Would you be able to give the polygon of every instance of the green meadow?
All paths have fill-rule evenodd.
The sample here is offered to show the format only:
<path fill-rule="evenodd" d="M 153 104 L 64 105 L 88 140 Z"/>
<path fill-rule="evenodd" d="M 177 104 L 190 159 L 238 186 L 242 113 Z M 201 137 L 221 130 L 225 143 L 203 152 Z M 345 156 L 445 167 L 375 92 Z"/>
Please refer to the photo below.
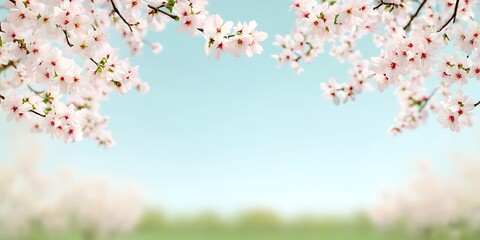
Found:
<path fill-rule="evenodd" d="M 158 212 L 150 211 L 144 215 L 143 219 L 134 231 L 126 235 L 120 236 L 106 236 L 96 235 L 90 232 L 75 231 L 63 232 L 48 232 L 42 231 L 41 227 L 34 227 L 29 234 L 21 237 L 4 236 L 0 239 L 11 240 L 53 240 L 57 239 L 66 240 L 198 240 L 328 240 L 453 240 L 480 240 L 480 233 L 459 225 L 435 229 L 430 229 L 415 233 L 407 230 L 400 223 L 396 229 L 380 230 L 373 225 L 365 215 L 361 214 L 349 217 L 337 218 L 300 217 L 292 220 L 282 220 L 274 214 L 264 211 L 251 212 L 229 220 L 222 219 L 213 214 L 206 213 L 191 217 L 168 219 Z"/>

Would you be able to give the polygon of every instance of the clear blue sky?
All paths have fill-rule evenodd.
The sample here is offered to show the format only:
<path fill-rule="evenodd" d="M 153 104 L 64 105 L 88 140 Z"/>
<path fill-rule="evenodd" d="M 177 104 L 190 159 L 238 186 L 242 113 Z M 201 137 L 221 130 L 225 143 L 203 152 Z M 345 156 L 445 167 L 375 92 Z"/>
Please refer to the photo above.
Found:
<path fill-rule="evenodd" d="M 303 211 L 326 212 L 346 212 L 367 206 L 378 198 L 379 193 L 384 187 L 403 183 L 411 175 L 415 161 L 422 157 L 433 160 L 437 166 L 446 167 L 452 150 L 473 155 L 478 144 L 479 126 L 455 134 L 441 128 L 432 117 L 428 125 L 396 137 L 390 137 L 386 132 L 398 110 L 398 105 L 390 90 L 382 94 L 375 92 L 361 95 L 356 102 L 337 107 L 322 98 L 319 83 L 334 75 L 340 81 L 345 81 L 347 65 L 339 65 L 327 53 L 298 76 L 288 66 L 277 70 L 275 62 L 270 56 L 280 50 L 272 45 L 276 33 L 289 33 L 294 20 L 294 13 L 287 10 L 291 1 L 257 1 L 253 0 L 235 1 L 210 0 L 208 8 L 211 13 L 220 13 L 224 19 L 245 21 L 256 18 L 260 30 L 268 32 L 270 36 L 264 44 L 264 54 L 250 59 L 225 56 L 219 61 L 206 58 L 203 52 L 203 38 L 176 34 L 177 23 L 171 23 L 165 32 L 152 34 L 147 38 L 151 41 L 161 41 L 165 50 L 156 56 L 145 51 L 144 56 L 131 58 L 134 63 L 139 64 L 142 78 L 151 84 L 152 90 L 146 95 L 131 93 L 121 97 L 114 97 L 103 105 L 102 112 L 112 117 L 109 127 L 118 143 L 113 149 L 102 149 L 89 140 L 79 143 L 67 145 L 60 141 L 53 142 L 46 136 L 38 137 L 45 147 L 42 168 L 49 170 L 69 166 L 84 175 L 106 175 L 118 181 L 134 181 L 144 189 L 150 202 L 175 211 L 183 211 L 211 208 L 221 211 L 235 211 L 244 207 L 265 206 L 287 214 Z M 14 125 L 5 121 L 5 116 L 0 115 L 0 158 L 10 154 L 8 141 Z M 376 50 L 365 44 L 364 49 L 367 55 L 375 54 Z M 116 46 L 125 46 L 116 38 Z"/>

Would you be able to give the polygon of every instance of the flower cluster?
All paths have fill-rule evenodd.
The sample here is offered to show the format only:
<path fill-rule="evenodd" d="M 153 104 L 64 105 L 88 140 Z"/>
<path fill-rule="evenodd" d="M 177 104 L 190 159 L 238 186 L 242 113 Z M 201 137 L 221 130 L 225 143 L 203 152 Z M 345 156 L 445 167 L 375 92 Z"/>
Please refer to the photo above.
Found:
<path fill-rule="evenodd" d="M 293 69 L 299 73 L 303 71 L 300 65 L 301 60 L 309 63 L 325 50 L 324 45 L 329 42 L 332 46 L 331 54 L 335 56 L 341 61 L 349 60 L 354 61 L 360 57 L 360 53 L 355 50 L 355 46 L 356 40 L 369 33 L 375 23 L 374 17 L 376 13 L 370 6 L 372 0 L 364 1 L 346 0 L 341 3 L 336 1 L 331 2 L 323 1 L 319 3 L 315 0 L 294 0 L 291 6 L 297 16 L 296 24 L 291 35 L 282 36 L 277 35 L 275 44 L 282 47 L 282 54 L 272 56 L 278 61 L 279 65 L 290 64 Z"/>
<path fill-rule="evenodd" d="M 390 133 L 397 134 L 406 129 L 413 129 L 426 120 L 430 111 L 439 114 L 438 123 L 455 131 L 459 131 L 462 126 L 468 126 L 472 124 L 471 111 L 480 104 L 463 95 L 462 88 L 469 83 L 471 79 L 480 79 L 480 27 L 475 20 L 474 9 L 479 7 L 479 1 L 447 0 L 436 1 L 374 0 L 365 1 L 343 0 L 333 1 L 293 0 L 291 8 L 297 16 L 296 24 L 291 35 L 276 36 L 276 44 L 282 47 L 282 53 L 274 56 L 280 65 L 289 64 L 297 72 L 302 72 L 301 61 L 309 63 L 325 50 L 325 45 L 329 44 L 330 54 L 341 62 L 347 61 L 353 65 L 348 73 L 358 72 L 360 65 L 362 74 L 356 77 L 357 81 L 372 82 L 381 93 L 391 87 L 396 89 L 394 93 L 399 101 L 401 110 L 397 116 L 395 125 L 390 128 Z M 333 100 L 335 104 L 353 99 L 352 93 L 361 93 L 362 87 L 353 85 L 350 79 L 347 84 L 337 84 L 333 79 L 327 83 L 321 83 L 325 98 Z M 365 59 L 357 46 L 358 41 L 366 36 L 372 36 L 374 45 L 381 50 L 377 56 Z"/>
<path fill-rule="evenodd" d="M 208 56 L 212 50 L 215 52 L 215 58 L 218 59 L 223 52 L 228 52 L 238 57 L 243 53 L 250 58 L 254 54 L 260 54 L 263 50 L 260 42 L 264 41 L 267 37 L 267 33 L 255 31 L 257 24 L 254 20 L 248 23 L 238 23 L 236 27 L 233 27 L 233 23 L 229 21 L 225 23 L 219 15 L 214 15 L 207 18 L 203 32 L 207 40 L 205 44 L 205 51 Z"/>
<path fill-rule="evenodd" d="M 181 22 L 177 32 L 186 32 L 193 36 L 200 33 L 205 37 L 205 51 L 208 57 L 213 50 L 217 59 L 225 52 L 230 53 L 238 57 L 243 53 L 250 58 L 254 54 L 260 54 L 263 50 L 260 43 L 268 37 L 265 32 L 255 31 L 257 25 L 256 21 L 251 21 L 247 23 L 237 23 L 236 27 L 233 26 L 233 22 L 229 21 L 225 22 L 219 15 L 209 15 L 205 8 L 207 4 L 207 0 L 192 0 L 174 1 L 176 0 L 163 1 L 159 4 L 155 4 L 156 0 L 150 0 L 151 4 L 147 5 L 150 9 L 148 14 L 152 16 L 167 16 L 172 19 Z M 168 9 L 170 12 L 165 12 L 162 8 Z"/>
<path fill-rule="evenodd" d="M 340 100 L 342 97 L 344 104 L 349 100 L 355 100 L 357 94 L 361 93 L 365 90 L 370 91 L 373 89 L 371 85 L 367 80 L 369 76 L 368 61 L 362 61 L 357 63 L 354 67 L 349 70 L 348 73 L 350 78 L 348 82 L 340 84 L 336 82 L 334 78 L 330 78 L 329 83 L 321 83 L 321 88 L 324 92 L 324 98 L 333 100 L 336 105 L 340 105 Z"/>
<path fill-rule="evenodd" d="M 35 132 L 47 132 L 54 138 L 62 138 L 66 142 L 79 141 L 86 137 L 92 138 L 105 147 L 112 146 L 114 142 L 109 132 L 104 130 L 109 118 L 100 113 L 101 102 L 107 99 L 112 92 L 123 94 L 133 89 L 142 92 L 148 91 L 149 85 L 140 80 L 138 66 L 132 66 L 128 59 L 120 57 L 119 50 L 111 46 L 109 32 L 111 28 L 115 28 L 134 54 L 138 54 L 145 45 L 150 46 L 153 52 L 158 53 L 162 48 L 161 44 L 145 40 L 149 29 L 160 31 L 172 20 L 180 22 L 179 32 L 186 31 L 192 35 L 201 34 L 205 37 L 205 50 L 208 56 L 212 50 L 217 58 L 224 52 L 239 56 L 243 53 L 249 57 L 262 52 L 261 42 L 267 38 L 266 33 L 255 30 L 257 22 L 239 23 L 234 27 L 232 22 L 224 22 L 219 15 L 209 16 L 205 8 L 208 2 L 204 0 L 87 0 L 70 1 L 56 0 L 43 1 L 35 0 L 24 1 L 18 0 L 5 1 L 4 7 L 8 12 L 6 19 L 0 24 L 0 74 L 0 104 L 8 119 L 29 124 Z"/>

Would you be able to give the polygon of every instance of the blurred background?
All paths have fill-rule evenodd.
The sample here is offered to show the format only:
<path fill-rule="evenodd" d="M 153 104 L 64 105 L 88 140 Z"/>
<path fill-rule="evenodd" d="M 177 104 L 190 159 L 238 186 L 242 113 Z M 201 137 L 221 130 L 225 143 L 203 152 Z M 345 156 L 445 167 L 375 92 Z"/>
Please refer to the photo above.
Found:
<path fill-rule="evenodd" d="M 290 1 L 230 1 L 210 0 L 208 10 L 234 22 L 256 19 L 259 29 L 268 33 L 263 54 L 250 59 L 225 56 L 219 61 L 206 58 L 203 51 L 204 38 L 175 33 L 177 25 L 171 22 L 165 31 L 148 35 L 148 41 L 162 43 L 163 50 L 158 56 L 145 49 L 141 56 L 131 56 L 131 62 L 140 65 L 141 78 L 151 84 L 151 91 L 144 95 L 136 94 L 112 98 L 103 105 L 102 112 L 110 116 L 109 127 L 117 143 L 113 149 L 104 149 L 89 140 L 73 144 L 53 141 L 47 136 L 31 134 L 15 124 L 6 122 L 4 114 L 0 113 L 0 239 L 314 239 L 480 239 L 478 227 L 480 200 L 477 196 L 480 178 L 476 178 L 480 130 L 478 123 L 456 134 L 442 128 L 433 116 L 425 126 L 395 137 L 388 136 L 387 132 L 399 107 L 391 90 L 384 93 L 364 93 L 354 102 L 338 107 L 323 99 L 319 84 L 333 75 L 340 82 L 346 81 L 348 65 L 339 63 L 326 52 L 299 76 L 287 67 L 278 69 L 271 55 L 281 51 L 273 45 L 274 34 L 288 34 L 296 18 L 289 10 Z M 366 38 L 360 46 L 365 57 L 375 56 L 378 52 Z M 113 31 L 114 45 L 122 49 L 123 56 L 129 56 L 129 51 Z"/>

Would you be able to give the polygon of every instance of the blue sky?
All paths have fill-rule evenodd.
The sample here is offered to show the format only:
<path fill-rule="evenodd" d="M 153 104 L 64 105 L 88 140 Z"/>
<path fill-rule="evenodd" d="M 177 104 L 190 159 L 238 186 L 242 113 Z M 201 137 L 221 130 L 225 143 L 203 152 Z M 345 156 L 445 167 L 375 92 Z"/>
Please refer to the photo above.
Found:
<path fill-rule="evenodd" d="M 74 144 L 64 144 L 60 141 L 51 141 L 48 136 L 38 136 L 45 149 L 41 168 L 48 170 L 69 166 L 84 175 L 106 175 L 119 182 L 135 182 L 146 192 L 149 202 L 174 211 L 195 211 L 208 208 L 229 212 L 248 207 L 269 207 L 286 214 L 295 214 L 300 212 L 341 213 L 366 207 L 377 199 L 381 190 L 388 186 L 402 184 L 410 176 L 418 159 L 431 159 L 438 168 L 448 168 L 450 155 L 455 151 L 470 155 L 477 153 L 479 127 L 467 128 L 457 135 L 443 129 L 431 118 L 428 125 L 396 137 L 389 136 L 386 132 L 398 110 L 397 102 L 390 90 L 382 94 L 377 92 L 361 94 L 357 101 L 338 107 L 323 99 L 319 84 L 331 75 L 344 82 L 348 65 L 339 64 L 326 53 L 311 65 L 305 67 L 305 72 L 297 76 L 289 67 L 276 69 L 276 63 L 270 56 L 280 51 L 273 44 L 275 33 L 288 34 L 294 21 L 294 14 L 288 10 L 290 1 L 230 1 L 210 0 L 209 13 L 220 13 L 224 19 L 236 21 L 257 20 L 259 29 L 269 33 L 269 38 L 264 43 L 264 54 L 250 59 L 225 56 L 219 61 L 205 58 L 202 37 L 192 38 L 185 34 L 176 34 L 177 23 L 171 23 L 164 32 L 149 35 L 148 40 L 161 42 L 165 49 L 157 56 L 145 50 L 143 56 L 130 58 L 139 65 L 142 78 L 151 84 L 152 90 L 145 95 L 130 93 L 121 97 L 115 96 L 103 105 L 102 112 L 110 116 L 110 128 L 118 144 L 112 149 L 105 150 L 89 140 Z M 15 126 L 0 115 L 0 157 L 5 158 L 12 153 L 8 144 Z M 367 56 L 375 54 L 377 50 L 364 43 L 361 48 Z M 116 36 L 115 46 L 126 48 Z"/>

